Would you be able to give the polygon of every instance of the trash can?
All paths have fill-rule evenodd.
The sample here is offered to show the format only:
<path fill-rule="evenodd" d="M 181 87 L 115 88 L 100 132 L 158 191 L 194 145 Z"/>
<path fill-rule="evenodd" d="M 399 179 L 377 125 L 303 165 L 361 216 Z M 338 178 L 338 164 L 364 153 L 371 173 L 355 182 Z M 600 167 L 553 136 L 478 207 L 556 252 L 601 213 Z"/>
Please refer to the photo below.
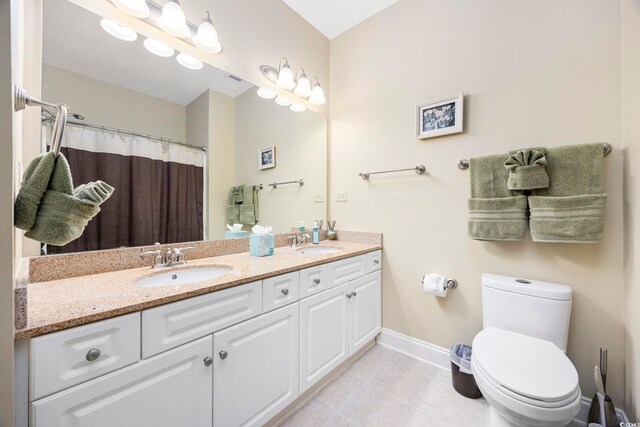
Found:
<path fill-rule="evenodd" d="M 472 347 L 464 344 L 456 344 L 450 348 L 450 354 L 452 377 L 452 383 L 455 390 L 463 396 L 472 399 L 477 399 L 482 397 L 482 394 L 477 385 L 471 371 L 471 365 Z"/>

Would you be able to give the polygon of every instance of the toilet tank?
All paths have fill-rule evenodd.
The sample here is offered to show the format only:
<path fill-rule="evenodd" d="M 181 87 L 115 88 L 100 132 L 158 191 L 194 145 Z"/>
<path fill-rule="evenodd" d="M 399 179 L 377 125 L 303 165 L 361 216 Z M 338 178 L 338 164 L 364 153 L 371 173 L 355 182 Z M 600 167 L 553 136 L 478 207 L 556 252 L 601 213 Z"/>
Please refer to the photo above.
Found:
<path fill-rule="evenodd" d="M 572 289 L 566 285 L 484 273 L 482 277 L 483 328 L 494 327 L 550 341 L 566 353 L 572 302 Z"/>

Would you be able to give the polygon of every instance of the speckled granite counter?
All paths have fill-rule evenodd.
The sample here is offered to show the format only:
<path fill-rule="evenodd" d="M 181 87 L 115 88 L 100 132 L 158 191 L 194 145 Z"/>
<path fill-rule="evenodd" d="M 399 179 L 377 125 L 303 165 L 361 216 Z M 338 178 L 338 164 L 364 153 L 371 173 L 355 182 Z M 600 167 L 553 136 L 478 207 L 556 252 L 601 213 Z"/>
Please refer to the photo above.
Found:
<path fill-rule="evenodd" d="M 321 246 L 333 246 L 341 248 L 341 252 L 331 254 L 311 255 L 293 251 L 288 247 L 277 248 L 274 256 L 260 258 L 252 257 L 246 252 L 194 260 L 185 266 L 153 270 L 148 267 L 130 269 L 111 272 L 29 284 L 27 300 L 28 323 L 26 328 L 16 331 L 15 339 L 28 338 L 96 321 L 227 288 L 305 268 L 322 264 L 382 249 L 382 245 L 355 243 L 345 241 L 323 242 Z M 234 268 L 232 272 L 214 279 L 187 285 L 156 287 L 140 287 L 134 281 L 139 278 L 197 266 L 209 267 L 224 265 Z"/>

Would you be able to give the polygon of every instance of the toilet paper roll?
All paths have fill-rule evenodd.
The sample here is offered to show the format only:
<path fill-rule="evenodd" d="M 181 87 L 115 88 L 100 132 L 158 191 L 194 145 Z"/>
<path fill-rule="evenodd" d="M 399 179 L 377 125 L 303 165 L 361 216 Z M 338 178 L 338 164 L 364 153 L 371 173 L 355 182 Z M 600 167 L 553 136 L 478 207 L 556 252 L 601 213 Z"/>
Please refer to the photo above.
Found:
<path fill-rule="evenodd" d="M 434 295 L 438 297 L 447 297 L 448 288 L 446 286 L 446 278 L 438 274 L 432 273 L 430 274 L 426 274 L 423 278 L 423 291 L 428 294 Z"/>

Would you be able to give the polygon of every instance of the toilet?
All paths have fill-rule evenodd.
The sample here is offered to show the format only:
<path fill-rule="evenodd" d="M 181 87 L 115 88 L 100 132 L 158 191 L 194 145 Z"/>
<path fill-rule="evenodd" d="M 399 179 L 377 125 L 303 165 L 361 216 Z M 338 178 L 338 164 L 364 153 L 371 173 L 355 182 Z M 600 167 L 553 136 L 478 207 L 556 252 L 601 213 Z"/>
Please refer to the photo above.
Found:
<path fill-rule="evenodd" d="M 482 274 L 483 330 L 474 337 L 471 366 L 474 377 L 483 395 L 490 405 L 488 425 L 492 427 L 567 426 L 578 413 L 581 406 L 581 393 L 577 371 L 565 354 L 567 345 L 572 299 L 572 289 L 564 285 L 490 274 Z"/>

